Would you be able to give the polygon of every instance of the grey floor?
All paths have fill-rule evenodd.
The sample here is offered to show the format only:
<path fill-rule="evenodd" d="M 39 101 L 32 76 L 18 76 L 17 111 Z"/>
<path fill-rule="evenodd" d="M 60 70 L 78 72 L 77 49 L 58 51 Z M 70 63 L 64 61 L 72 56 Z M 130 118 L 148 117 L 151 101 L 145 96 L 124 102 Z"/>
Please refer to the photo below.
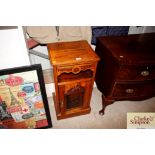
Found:
<path fill-rule="evenodd" d="M 107 107 L 103 116 L 100 116 L 98 112 L 101 110 L 101 102 L 102 102 L 101 98 L 101 94 L 96 87 L 95 89 L 94 87 L 91 100 L 91 113 L 89 114 L 74 117 L 60 120 L 57 120 L 54 105 L 52 97 L 48 99 L 50 110 L 52 120 L 53 128 L 56 129 L 126 129 L 127 127 L 127 112 L 155 112 L 155 97 L 146 100 L 140 101 L 120 101 L 108 106 Z"/>

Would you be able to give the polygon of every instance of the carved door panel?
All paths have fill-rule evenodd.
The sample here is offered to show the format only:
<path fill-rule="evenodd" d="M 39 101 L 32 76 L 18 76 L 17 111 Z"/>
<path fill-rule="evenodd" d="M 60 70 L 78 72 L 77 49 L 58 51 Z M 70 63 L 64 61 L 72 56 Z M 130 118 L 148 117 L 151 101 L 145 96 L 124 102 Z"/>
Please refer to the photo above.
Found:
<path fill-rule="evenodd" d="M 76 109 L 87 108 L 89 107 L 90 97 L 91 94 L 90 94 L 92 87 L 92 79 L 78 82 L 72 82 L 67 84 L 61 85 L 59 85 L 59 94 L 60 108 L 61 114 L 65 114 L 68 111 L 74 110 Z"/>

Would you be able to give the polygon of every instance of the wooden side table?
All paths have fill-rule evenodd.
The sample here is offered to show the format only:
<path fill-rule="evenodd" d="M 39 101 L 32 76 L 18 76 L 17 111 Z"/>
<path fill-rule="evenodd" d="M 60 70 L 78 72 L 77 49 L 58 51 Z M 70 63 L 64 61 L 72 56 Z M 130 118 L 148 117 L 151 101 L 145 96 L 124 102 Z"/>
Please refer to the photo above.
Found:
<path fill-rule="evenodd" d="M 89 113 L 91 110 L 90 105 L 90 101 L 92 93 L 93 86 L 95 75 L 96 70 L 97 62 L 99 59 L 98 57 L 87 42 L 88 41 L 81 40 L 83 41 L 65 42 L 61 42 L 48 44 L 48 49 L 49 53 L 50 61 L 53 66 L 54 77 L 55 87 L 55 93 L 53 93 L 54 102 L 56 111 L 57 119 L 61 119 L 80 115 Z"/>

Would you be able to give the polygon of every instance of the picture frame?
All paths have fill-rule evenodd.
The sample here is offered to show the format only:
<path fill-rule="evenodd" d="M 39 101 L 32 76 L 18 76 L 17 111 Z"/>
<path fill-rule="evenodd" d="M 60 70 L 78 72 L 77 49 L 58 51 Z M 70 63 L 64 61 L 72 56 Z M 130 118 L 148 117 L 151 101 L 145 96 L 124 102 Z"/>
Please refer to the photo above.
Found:
<path fill-rule="evenodd" d="M 0 70 L 0 128 L 9 129 L 36 129 L 51 128 L 52 126 L 52 122 L 49 109 L 45 86 L 42 69 L 41 64 L 34 64 L 36 65 L 25 66 L 6 69 Z"/>

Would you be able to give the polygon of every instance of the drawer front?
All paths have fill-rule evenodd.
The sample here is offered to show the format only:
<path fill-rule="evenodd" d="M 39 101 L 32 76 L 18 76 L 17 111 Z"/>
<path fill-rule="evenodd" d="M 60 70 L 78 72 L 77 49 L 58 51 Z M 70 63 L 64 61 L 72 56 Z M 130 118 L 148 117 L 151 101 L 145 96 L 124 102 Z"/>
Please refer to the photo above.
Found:
<path fill-rule="evenodd" d="M 150 65 L 140 66 L 133 65 L 129 66 L 121 66 L 119 72 L 118 70 L 117 80 L 130 80 L 137 81 L 150 80 L 155 79 L 155 65 Z"/>
<path fill-rule="evenodd" d="M 113 91 L 112 96 L 118 98 L 116 97 L 121 98 L 130 98 L 139 97 L 150 96 L 154 94 L 155 94 L 155 81 L 152 82 L 151 80 L 151 82 L 143 84 L 116 84 L 114 87 Z"/>

